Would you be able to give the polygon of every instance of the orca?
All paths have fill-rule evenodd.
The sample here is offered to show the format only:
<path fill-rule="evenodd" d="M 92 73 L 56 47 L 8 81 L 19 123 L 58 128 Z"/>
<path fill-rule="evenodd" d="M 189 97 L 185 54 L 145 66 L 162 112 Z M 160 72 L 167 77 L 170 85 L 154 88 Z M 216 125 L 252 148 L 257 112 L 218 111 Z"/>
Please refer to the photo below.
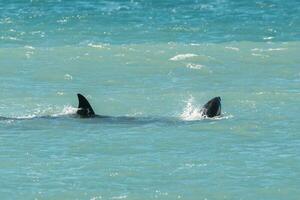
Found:
<path fill-rule="evenodd" d="M 215 97 L 210 100 L 204 105 L 200 111 L 201 112 L 203 117 L 214 118 L 212 117 L 220 116 L 221 114 L 221 99 L 218 95 L 218 97 Z"/>
<path fill-rule="evenodd" d="M 91 105 L 87 99 L 83 95 L 78 93 L 77 95 L 78 99 L 78 108 L 76 112 L 75 117 L 86 118 L 103 118 L 105 122 L 106 121 L 110 123 L 111 122 L 126 122 L 124 123 L 135 121 L 141 123 L 148 123 L 153 122 L 168 121 L 172 123 L 178 120 L 171 118 L 168 120 L 161 120 L 161 118 L 145 117 L 139 117 L 121 116 L 117 117 L 101 115 L 95 114 L 95 113 Z M 215 97 L 210 100 L 201 108 L 199 112 L 200 112 L 203 118 L 213 118 L 221 115 L 221 99 L 218 95 L 218 97 Z M 4 117 L 0 116 L 0 121 L 5 120 L 22 120 L 37 119 L 41 118 L 43 119 L 54 118 L 58 118 L 60 117 L 54 116 L 38 116 L 30 118 L 21 118 L 23 117 L 16 118 Z M 73 114 L 70 116 L 74 116 Z"/>
<path fill-rule="evenodd" d="M 106 118 L 110 116 L 96 115 L 93 109 L 88 101 L 83 95 L 78 93 L 77 95 L 79 104 L 78 105 L 77 115 L 83 118 L 93 118 L 95 117 Z M 214 97 L 205 104 L 200 111 L 201 112 L 203 117 L 211 118 L 222 115 L 221 114 L 221 98 L 219 97 Z"/>

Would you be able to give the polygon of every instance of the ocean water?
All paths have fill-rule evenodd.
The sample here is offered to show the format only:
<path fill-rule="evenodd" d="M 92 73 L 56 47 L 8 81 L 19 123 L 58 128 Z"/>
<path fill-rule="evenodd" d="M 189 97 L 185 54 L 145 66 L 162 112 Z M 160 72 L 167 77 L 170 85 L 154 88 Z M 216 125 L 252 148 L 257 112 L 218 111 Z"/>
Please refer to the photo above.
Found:
<path fill-rule="evenodd" d="M 10 1 L 0 0 L 0 199 L 86 199 L 90 200 L 109 199 L 170 199 L 204 200 L 227 199 L 298 200 L 300 196 L 300 120 L 299 116 L 300 82 L 300 2 L 296 0 L 240 0 L 177 0 L 86 1 L 48 0 L 18 0 Z M 97 114 L 113 116 L 133 117 L 135 119 L 113 118 L 108 120 L 94 119 L 81 119 L 74 116 L 78 104 L 76 93 L 82 93 L 87 97 Z M 201 106 L 214 96 L 222 97 L 222 116 L 214 119 L 203 119 L 199 113 Z"/>

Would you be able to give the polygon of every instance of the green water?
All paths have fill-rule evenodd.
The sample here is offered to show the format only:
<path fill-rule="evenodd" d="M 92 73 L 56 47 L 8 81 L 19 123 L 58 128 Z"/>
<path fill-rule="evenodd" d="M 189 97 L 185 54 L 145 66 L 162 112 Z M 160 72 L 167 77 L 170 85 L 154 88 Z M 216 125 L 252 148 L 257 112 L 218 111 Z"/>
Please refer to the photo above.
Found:
<path fill-rule="evenodd" d="M 65 1 L 30 1 L 0 2 L 0 117 L 0 199 L 194 199 L 283 199 L 296 200 L 300 197 L 299 108 L 300 91 L 299 22 L 299 3 L 295 1 L 197 1 L 167 1 Z M 86 95 L 97 114 L 121 117 L 107 120 L 99 119 L 82 119 L 73 117 L 77 106 L 77 92 Z M 214 119 L 204 119 L 198 111 L 209 99 L 216 96 L 222 97 L 222 116 Z M 122 117 L 134 117 L 135 120 L 126 120 Z"/>

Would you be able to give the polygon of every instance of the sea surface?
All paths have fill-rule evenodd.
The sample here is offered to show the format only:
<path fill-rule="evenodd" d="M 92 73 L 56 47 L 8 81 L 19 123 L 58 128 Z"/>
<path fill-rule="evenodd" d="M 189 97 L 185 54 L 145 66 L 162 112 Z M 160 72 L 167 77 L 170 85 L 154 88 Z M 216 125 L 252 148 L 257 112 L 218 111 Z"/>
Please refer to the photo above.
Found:
<path fill-rule="evenodd" d="M 300 200 L 300 0 L 147 0 L 115 1 L 80 0 L 0 0 L 0 200 L 7 200 L 74 200 L 126 199 L 131 200 L 167 199 L 202 200 Z M 87 97 L 97 114 L 116 117 L 108 119 L 84 119 L 75 117 L 78 102 L 76 93 L 81 93 Z M 222 116 L 211 119 L 204 119 L 199 112 L 203 104 L 215 96 L 222 97 Z"/>

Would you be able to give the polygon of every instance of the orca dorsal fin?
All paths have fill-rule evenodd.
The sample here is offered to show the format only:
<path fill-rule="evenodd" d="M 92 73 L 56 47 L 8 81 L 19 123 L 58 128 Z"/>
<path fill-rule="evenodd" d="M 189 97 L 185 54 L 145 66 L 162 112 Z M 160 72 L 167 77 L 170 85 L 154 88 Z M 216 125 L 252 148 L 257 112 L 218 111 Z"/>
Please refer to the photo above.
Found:
<path fill-rule="evenodd" d="M 86 98 L 82 95 L 81 94 L 77 94 L 79 103 L 77 113 L 80 117 L 94 117 L 95 115 L 95 114 L 90 104 Z"/>

